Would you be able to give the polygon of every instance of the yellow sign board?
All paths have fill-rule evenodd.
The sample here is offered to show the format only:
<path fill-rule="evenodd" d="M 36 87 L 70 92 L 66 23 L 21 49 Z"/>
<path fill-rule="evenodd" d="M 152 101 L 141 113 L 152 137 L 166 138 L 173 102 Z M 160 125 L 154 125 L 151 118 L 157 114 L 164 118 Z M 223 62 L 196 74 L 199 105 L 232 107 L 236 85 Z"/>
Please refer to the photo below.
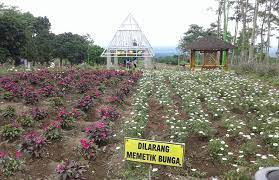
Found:
<path fill-rule="evenodd" d="M 125 160 L 147 163 L 162 165 L 174 166 L 181 167 L 183 166 L 184 156 L 184 152 L 185 144 L 181 143 L 176 143 L 162 142 L 147 140 L 131 138 L 125 138 L 125 154 L 124 156 Z"/>

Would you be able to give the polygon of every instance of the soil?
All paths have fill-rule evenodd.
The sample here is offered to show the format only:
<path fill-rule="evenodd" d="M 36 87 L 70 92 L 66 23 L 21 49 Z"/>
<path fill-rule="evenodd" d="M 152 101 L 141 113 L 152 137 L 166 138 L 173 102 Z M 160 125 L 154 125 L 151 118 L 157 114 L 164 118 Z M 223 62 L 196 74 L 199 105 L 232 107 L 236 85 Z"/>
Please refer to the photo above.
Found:
<path fill-rule="evenodd" d="M 114 178 L 118 176 L 121 177 L 122 173 L 121 168 L 120 169 L 113 164 L 121 165 L 122 161 L 122 154 L 116 153 L 117 147 L 123 146 L 123 139 L 119 139 L 119 136 L 112 137 L 106 145 L 99 149 L 96 159 L 90 162 L 85 160 L 79 155 L 75 149 L 79 143 L 80 139 L 85 137 L 85 133 L 81 131 L 93 122 L 97 121 L 96 113 L 96 109 L 109 103 L 106 102 L 106 97 L 114 95 L 117 91 L 121 84 L 119 82 L 116 87 L 112 87 L 108 84 L 105 92 L 99 100 L 95 101 L 94 106 L 87 115 L 78 120 L 73 129 L 63 131 L 63 138 L 60 140 L 50 142 L 46 147 L 44 151 L 45 153 L 39 158 L 35 158 L 25 157 L 25 163 L 26 165 L 23 171 L 15 173 L 15 175 L 8 178 L 1 174 L 0 175 L 0 179 L 58 179 L 55 170 L 57 164 L 64 160 L 68 159 L 78 161 L 87 167 L 87 172 L 84 173 L 83 177 L 89 180 L 98 179 L 98 180 Z M 23 112 L 30 112 L 33 106 L 37 106 L 40 108 L 46 109 L 51 117 L 55 117 L 59 108 L 52 107 L 49 101 L 49 98 L 45 98 L 36 105 L 32 106 L 28 105 L 29 106 L 24 105 L 20 100 L 17 102 L 11 102 L 3 100 L 3 103 L 0 104 L 0 109 L 3 109 L 10 105 L 16 109 L 16 113 L 20 114 Z M 117 108 L 120 112 L 120 118 L 113 123 L 111 135 L 113 135 L 122 130 L 123 126 L 123 116 L 128 113 L 129 103 L 129 96 L 125 99 L 128 100 L 122 106 Z M 0 140 L 0 150 L 14 154 L 16 151 L 16 146 L 20 143 L 20 139 L 10 142 L 6 141 L 1 135 Z M 71 110 L 71 109 L 83 95 L 76 93 L 71 93 L 65 95 L 62 99 L 67 109 Z M 25 132 L 32 130 L 41 131 L 43 125 L 51 120 L 51 118 L 47 118 L 40 122 L 36 122 L 32 128 L 25 128 Z M 10 123 L 14 118 L 7 119 L 0 116 L 0 126 Z"/>

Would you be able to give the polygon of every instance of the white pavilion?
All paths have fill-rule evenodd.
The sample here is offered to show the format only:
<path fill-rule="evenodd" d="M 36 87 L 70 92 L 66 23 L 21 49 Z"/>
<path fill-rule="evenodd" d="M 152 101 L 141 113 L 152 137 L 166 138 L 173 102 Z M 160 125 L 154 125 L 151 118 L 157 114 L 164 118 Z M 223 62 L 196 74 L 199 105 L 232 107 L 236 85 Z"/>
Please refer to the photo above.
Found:
<path fill-rule="evenodd" d="M 101 57 L 106 57 L 107 59 L 107 67 L 108 69 L 114 67 L 114 68 L 118 68 L 118 59 L 119 57 L 124 58 L 122 57 L 129 59 L 143 59 L 145 68 L 150 68 L 152 67 L 151 58 L 154 57 L 154 53 L 152 48 L 149 42 L 141 30 L 141 29 L 135 19 L 130 13 L 125 19 L 118 29 L 113 38 L 106 49 L 102 53 Z"/>

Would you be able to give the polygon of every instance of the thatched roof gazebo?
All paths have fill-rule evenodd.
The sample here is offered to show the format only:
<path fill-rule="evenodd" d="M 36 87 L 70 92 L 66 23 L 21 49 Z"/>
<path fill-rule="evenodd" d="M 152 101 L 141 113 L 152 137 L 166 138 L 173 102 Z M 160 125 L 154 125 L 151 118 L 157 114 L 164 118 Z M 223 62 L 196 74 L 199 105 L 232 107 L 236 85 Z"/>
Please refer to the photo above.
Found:
<path fill-rule="evenodd" d="M 232 49 L 236 48 L 235 46 L 229 43 L 212 36 L 207 36 L 209 37 L 205 37 L 201 38 L 194 42 L 186 46 L 186 49 L 188 49 L 191 51 L 190 62 L 190 69 L 193 70 L 197 67 L 202 67 L 202 69 L 212 69 L 220 67 L 225 67 L 223 68 L 228 69 L 229 59 L 229 50 Z M 195 58 L 196 51 L 203 53 L 203 60 L 202 65 L 196 65 Z M 226 54 L 226 58 L 222 61 L 223 56 L 224 52 Z"/>

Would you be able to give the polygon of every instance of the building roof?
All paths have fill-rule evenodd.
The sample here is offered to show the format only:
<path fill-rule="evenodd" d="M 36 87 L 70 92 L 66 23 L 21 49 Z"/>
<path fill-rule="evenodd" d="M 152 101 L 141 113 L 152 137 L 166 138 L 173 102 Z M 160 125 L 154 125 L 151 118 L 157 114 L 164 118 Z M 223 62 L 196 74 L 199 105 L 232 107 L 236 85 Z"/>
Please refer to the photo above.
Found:
<path fill-rule="evenodd" d="M 233 49 L 237 47 L 229 43 L 219 39 L 213 36 L 206 36 L 208 37 L 203 37 L 192 43 L 186 46 L 187 49 L 194 50 L 224 50 Z"/>
<path fill-rule="evenodd" d="M 113 38 L 106 49 L 104 51 L 101 56 L 104 57 L 112 57 L 116 56 L 121 57 L 153 57 L 154 55 L 153 49 L 150 44 L 146 37 L 142 31 L 134 17 L 130 14 L 129 14 L 120 26 L 117 31 Z"/>

